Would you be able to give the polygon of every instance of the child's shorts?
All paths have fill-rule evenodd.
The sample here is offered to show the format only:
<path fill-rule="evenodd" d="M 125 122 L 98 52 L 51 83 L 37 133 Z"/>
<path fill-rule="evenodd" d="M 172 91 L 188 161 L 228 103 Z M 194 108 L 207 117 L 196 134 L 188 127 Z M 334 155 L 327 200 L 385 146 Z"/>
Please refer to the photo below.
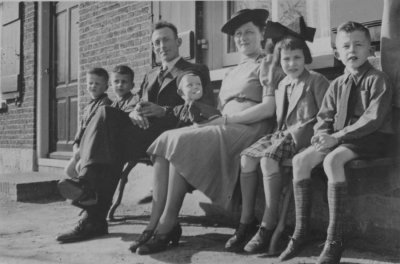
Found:
<path fill-rule="evenodd" d="M 241 155 L 250 156 L 250 157 L 259 158 L 267 157 L 276 160 L 278 163 L 286 159 L 292 158 L 296 153 L 295 144 L 290 134 L 285 137 L 280 130 L 272 134 L 267 135 L 260 139 L 252 145 L 241 152 Z"/>
<path fill-rule="evenodd" d="M 358 139 L 347 140 L 340 145 L 347 148 L 351 150 L 361 157 L 379 157 L 383 156 L 388 152 L 388 148 L 393 138 L 392 134 L 387 134 L 379 132 L 376 132 Z"/>

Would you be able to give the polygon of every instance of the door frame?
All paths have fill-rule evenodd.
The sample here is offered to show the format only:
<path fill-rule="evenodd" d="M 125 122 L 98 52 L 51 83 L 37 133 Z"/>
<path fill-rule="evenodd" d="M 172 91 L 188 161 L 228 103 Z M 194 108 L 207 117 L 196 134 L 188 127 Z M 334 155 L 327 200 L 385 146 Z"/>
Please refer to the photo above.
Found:
<path fill-rule="evenodd" d="M 38 56 L 37 71 L 37 107 L 37 124 L 36 128 L 37 132 L 37 158 L 39 159 L 48 157 L 50 136 L 49 131 L 50 107 L 50 86 L 51 76 L 50 72 L 51 66 L 51 52 L 50 54 L 51 47 L 50 43 L 51 35 L 51 2 L 38 2 L 38 39 L 37 52 Z"/>

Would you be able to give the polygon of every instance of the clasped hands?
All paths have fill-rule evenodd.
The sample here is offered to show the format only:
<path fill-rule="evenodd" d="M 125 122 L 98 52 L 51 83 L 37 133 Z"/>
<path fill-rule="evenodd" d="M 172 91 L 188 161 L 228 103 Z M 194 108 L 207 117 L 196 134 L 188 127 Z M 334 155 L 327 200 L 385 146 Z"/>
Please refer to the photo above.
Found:
<path fill-rule="evenodd" d="M 129 116 L 133 124 L 143 129 L 148 129 L 150 125 L 149 118 L 150 117 L 161 117 L 165 115 L 166 111 L 163 107 L 151 102 L 146 102 L 142 101 L 138 103 L 133 111 L 129 113 Z"/>
<path fill-rule="evenodd" d="M 320 135 L 316 135 L 311 138 L 311 143 L 312 145 L 317 151 L 322 152 L 326 152 L 333 147 L 337 146 L 339 144 L 339 140 L 335 137 L 331 135 L 327 134 L 318 134 Z"/>

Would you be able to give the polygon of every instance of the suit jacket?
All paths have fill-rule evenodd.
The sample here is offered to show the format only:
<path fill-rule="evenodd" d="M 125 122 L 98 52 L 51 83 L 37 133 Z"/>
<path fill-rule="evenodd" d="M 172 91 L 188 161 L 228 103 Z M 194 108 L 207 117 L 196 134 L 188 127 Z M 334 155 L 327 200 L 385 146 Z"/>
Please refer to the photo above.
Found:
<path fill-rule="evenodd" d="M 208 67 L 204 65 L 196 64 L 191 63 L 181 58 L 176 63 L 174 67 L 168 71 L 158 92 L 156 100 L 151 102 L 158 104 L 158 105 L 167 107 L 167 116 L 158 119 L 157 123 L 161 122 L 168 127 L 174 127 L 176 124 L 176 119 L 173 115 L 173 108 L 178 105 L 183 105 L 184 101 L 177 92 L 177 85 L 176 80 L 179 74 L 189 68 L 195 68 L 202 72 L 204 77 L 205 83 L 203 89 L 203 97 L 199 100 L 202 102 L 210 105 L 214 105 L 213 92 L 210 85 L 210 77 Z M 158 87 L 157 79 L 160 68 L 158 67 L 153 69 L 147 74 L 146 74 L 140 88 L 139 94 L 142 101 L 149 101 L 149 95 L 153 89 L 157 89 Z"/>
<path fill-rule="evenodd" d="M 290 133 L 296 145 L 296 150 L 299 150 L 310 145 L 310 141 L 313 134 L 313 127 L 316 122 L 316 117 L 322 102 L 325 93 L 329 86 L 329 82 L 325 77 L 318 73 L 311 71 L 305 70 L 299 77 L 292 91 L 288 104 L 285 104 L 286 95 L 288 87 L 292 84 L 288 77 L 286 77 L 281 81 L 275 94 L 278 129 L 282 129 L 284 123 L 286 127 Z M 287 112 L 285 109 L 287 106 Z M 287 114 L 285 116 L 285 110 Z"/>

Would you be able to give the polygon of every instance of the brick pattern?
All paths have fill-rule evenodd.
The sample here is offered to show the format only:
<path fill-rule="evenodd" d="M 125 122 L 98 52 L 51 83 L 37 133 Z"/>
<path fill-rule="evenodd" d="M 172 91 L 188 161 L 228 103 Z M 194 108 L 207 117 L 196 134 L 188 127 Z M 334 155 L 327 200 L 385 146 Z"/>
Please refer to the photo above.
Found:
<path fill-rule="evenodd" d="M 82 110 L 89 100 L 86 90 L 86 71 L 93 67 L 102 67 L 110 72 L 115 65 L 124 64 L 129 66 L 135 71 L 135 86 L 138 90 L 145 73 L 151 68 L 151 25 L 152 17 L 151 2 L 82 2 L 79 7 L 80 22 L 79 27 L 79 61 L 80 65 L 79 80 L 79 113 L 82 114 Z M 22 7 L 22 23 L 23 31 L 22 38 L 23 45 L 21 70 L 23 101 L 21 105 L 8 104 L 8 110 L 0 114 L 0 148 L 13 148 L 36 149 L 35 122 L 36 118 L 35 97 L 36 84 L 35 79 L 37 31 L 37 2 L 23 2 Z M 111 99 L 115 98 L 111 88 L 108 92 Z"/>
<path fill-rule="evenodd" d="M 93 67 L 102 67 L 111 72 L 114 67 L 121 64 L 127 65 L 133 69 L 135 74 L 135 88 L 138 89 L 145 73 L 151 68 L 151 25 L 152 17 L 151 2 L 86 2 L 80 4 L 80 24 L 79 28 L 80 32 L 79 44 L 80 52 L 79 95 L 80 115 L 83 108 L 89 100 L 86 90 L 86 71 Z M 108 92 L 110 99 L 115 99 L 111 86 Z"/>
<path fill-rule="evenodd" d="M 35 128 L 36 113 L 35 106 L 35 83 L 36 39 L 37 35 L 36 30 L 37 26 L 37 2 L 23 2 L 21 5 L 22 10 L 21 14 L 22 32 L 21 36 L 22 40 L 22 50 L 21 54 L 22 60 L 21 73 L 22 79 L 21 83 L 22 99 L 22 104 L 19 106 L 12 104 L 8 104 L 8 111 L 0 114 L 0 148 L 20 148 L 31 149 L 35 148 L 36 141 Z"/>

